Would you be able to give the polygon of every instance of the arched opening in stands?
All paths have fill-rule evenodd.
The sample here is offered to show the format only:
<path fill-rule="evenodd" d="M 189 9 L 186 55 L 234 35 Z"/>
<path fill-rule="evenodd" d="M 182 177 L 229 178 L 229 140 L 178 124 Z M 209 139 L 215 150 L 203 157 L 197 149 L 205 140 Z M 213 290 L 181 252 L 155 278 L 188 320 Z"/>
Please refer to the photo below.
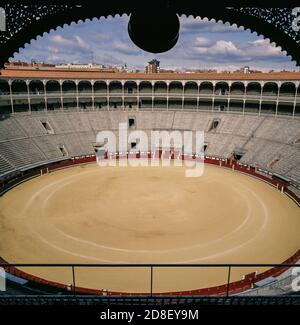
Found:
<path fill-rule="evenodd" d="M 169 85 L 169 94 L 172 95 L 170 94 L 175 94 L 179 96 L 182 96 L 183 92 L 183 84 L 180 82 L 176 81 L 172 81 Z"/>
<path fill-rule="evenodd" d="M 10 98 L 10 90 L 9 83 L 5 80 L 1 80 L 0 78 L 0 96 L 2 97 L 0 103 L 0 114 L 10 114 L 12 111 L 11 103 Z"/>
<path fill-rule="evenodd" d="M 111 81 L 109 84 L 109 93 L 112 94 L 117 94 L 121 95 L 122 93 L 122 83 L 119 81 Z"/>
<path fill-rule="evenodd" d="M 137 98 L 137 83 L 134 81 L 126 81 L 124 85 L 124 108 L 128 110 L 135 109 L 136 109 L 138 105 Z"/>
<path fill-rule="evenodd" d="M 109 95 L 110 93 L 109 102 L 109 108 L 113 110 L 117 110 L 123 108 L 122 89 L 122 83 L 119 81 L 111 81 L 109 84 Z"/>
<path fill-rule="evenodd" d="M 261 84 L 257 82 L 250 82 L 249 84 L 248 82 L 246 89 L 246 93 L 247 97 L 249 96 L 256 97 L 260 97 L 261 95 Z"/>
<path fill-rule="evenodd" d="M 194 81 L 188 81 L 190 82 L 186 82 L 184 86 L 184 96 L 183 109 L 190 110 L 196 110 L 197 108 L 198 103 L 197 99 L 198 93 L 198 84 Z"/>
<path fill-rule="evenodd" d="M 262 93 L 263 95 L 263 100 L 261 104 L 261 113 L 264 114 L 275 115 L 276 113 L 276 101 L 278 94 L 278 86 L 276 83 L 272 82 L 268 82 L 264 84 Z"/>
<path fill-rule="evenodd" d="M 207 96 L 212 96 L 213 94 L 213 83 L 209 82 L 202 82 L 199 87 L 199 95 L 202 96 L 200 95 Z"/>
<path fill-rule="evenodd" d="M 154 85 L 154 94 L 159 97 L 154 97 L 154 102 L 153 104 L 155 109 L 167 109 L 168 104 L 167 103 L 167 98 L 168 86 L 166 82 L 161 81 L 157 81 Z"/>
<path fill-rule="evenodd" d="M 61 88 L 60 83 L 58 81 L 54 80 L 48 80 L 46 84 L 46 91 L 47 95 L 52 95 L 57 94 L 55 95 L 60 96 Z"/>
<path fill-rule="evenodd" d="M 280 94 L 279 98 L 280 100 L 278 105 L 277 114 L 284 115 L 292 116 L 293 115 L 294 107 L 294 102 L 296 90 L 296 86 L 294 83 L 290 82 L 285 82 L 281 84 L 280 89 Z"/>
<path fill-rule="evenodd" d="M 127 81 L 126 83 L 125 81 L 124 88 L 124 94 L 126 97 L 127 93 L 129 95 L 136 95 L 137 91 L 137 83 L 133 81 Z"/>
<path fill-rule="evenodd" d="M 23 80 L 19 80 L 17 79 L 13 81 L 11 86 L 12 90 L 13 98 L 13 104 L 14 112 L 29 112 L 29 102 L 27 96 L 23 96 L 24 94 L 28 94 L 28 88 L 26 82 Z M 23 95 L 21 96 L 19 98 L 19 95 Z"/>
<path fill-rule="evenodd" d="M 94 84 L 94 93 L 95 97 L 97 95 L 105 95 L 106 97 L 107 93 L 107 83 L 103 81 L 96 81 Z"/>
<path fill-rule="evenodd" d="M 33 95 L 44 95 L 44 90 L 45 90 L 43 82 L 39 80 L 31 80 L 29 84 L 29 93 Z"/>
<path fill-rule="evenodd" d="M 154 88 L 154 94 L 159 94 L 157 95 L 161 94 L 166 96 L 167 94 L 167 83 L 162 81 L 157 81 L 156 83 L 155 81 Z"/>
<path fill-rule="evenodd" d="M 106 82 L 104 81 L 96 81 L 94 84 L 94 109 L 99 110 L 97 109 L 106 110 L 108 107 L 107 97 L 108 91 L 108 86 Z"/>
<path fill-rule="evenodd" d="M 230 89 L 230 93 L 231 97 L 238 96 L 244 96 L 245 92 L 245 87 L 244 83 L 240 82 L 233 82 Z"/>
<path fill-rule="evenodd" d="M 61 87 L 59 82 L 55 80 L 48 80 L 46 84 L 47 104 L 47 110 L 51 111 L 56 110 L 60 110 L 62 109 L 61 96 Z"/>
<path fill-rule="evenodd" d="M 281 84 L 280 89 L 280 98 L 283 97 L 290 97 L 294 98 L 295 96 L 296 89 L 296 85 L 294 83 L 290 82 L 285 82 Z"/>
<path fill-rule="evenodd" d="M 183 92 L 183 85 L 181 82 L 173 81 L 169 84 L 169 92 L 168 109 L 171 110 L 176 109 L 174 110 L 182 109 L 183 107 L 183 98 L 182 100 Z"/>
<path fill-rule="evenodd" d="M 63 94 L 72 94 L 76 96 L 76 83 L 74 81 L 70 80 L 65 80 L 62 84 L 62 90 Z"/>
<path fill-rule="evenodd" d="M 193 95 L 197 96 L 198 94 L 198 85 L 197 83 L 193 81 L 188 81 L 190 82 L 186 82 L 184 86 L 184 94 L 187 95 Z"/>
<path fill-rule="evenodd" d="M 147 94 L 151 96 L 152 94 L 152 86 L 151 82 L 146 81 L 142 81 L 139 85 L 139 93 L 142 94 Z"/>
<path fill-rule="evenodd" d="M 23 80 L 19 80 L 17 79 L 12 82 L 12 91 L 13 95 L 18 94 L 27 94 L 28 92 L 28 90 L 26 82 Z"/>
<path fill-rule="evenodd" d="M 228 95 L 229 93 L 229 87 L 228 83 L 224 82 L 218 82 L 215 87 L 215 95 L 224 96 Z"/>
<path fill-rule="evenodd" d="M 245 95 L 246 88 L 244 83 L 242 82 L 234 82 L 231 84 L 230 91 L 230 96 L 231 98 L 228 109 L 233 112 L 243 112 L 244 105 L 243 100 L 243 99 Z"/>
<path fill-rule="evenodd" d="M 45 110 L 46 107 L 45 102 L 45 88 L 43 82 L 40 80 L 31 80 L 29 84 L 30 101 L 31 111 L 40 111 Z"/>
<path fill-rule="evenodd" d="M 10 90 L 9 83 L 5 80 L 0 80 L 0 95 L 8 95 L 10 94 Z"/>
<path fill-rule="evenodd" d="M 92 85 L 90 81 L 83 80 L 78 83 L 78 92 L 79 96 L 78 103 L 78 108 L 81 110 L 91 110 L 93 109 L 92 90 Z"/>
<path fill-rule="evenodd" d="M 80 81 L 78 84 L 78 92 L 81 96 L 83 94 L 88 95 L 92 95 L 92 86 L 91 82 L 87 81 Z"/>
<path fill-rule="evenodd" d="M 63 102 L 62 104 L 63 110 L 77 110 L 78 106 L 76 95 L 77 95 L 77 90 L 76 83 L 72 80 L 65 80 L 62 84 Z"/>
<path fill-rule="evenodd" d="M 272 82 L 268 82 L 264 84 L 263 89 L 263 97 L 266 96 L 268 96 L 277 97 L 278 93 L 278 85 L 276 83 Z"/>
<path fill-rule="evenodd" d="M 152 110 L 153 101 L 152 100 L 152 86 L 151 82 L 147 81 L 141 81 L 139 85 L 139 101 L 138 105 L 139 109 L 144 110 Z"/>

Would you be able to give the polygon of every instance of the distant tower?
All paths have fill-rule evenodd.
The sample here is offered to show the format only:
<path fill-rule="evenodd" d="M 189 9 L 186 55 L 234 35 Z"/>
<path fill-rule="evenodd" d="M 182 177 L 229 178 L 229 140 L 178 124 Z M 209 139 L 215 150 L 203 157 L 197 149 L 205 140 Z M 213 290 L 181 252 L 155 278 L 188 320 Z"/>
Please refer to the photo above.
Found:
<path fill-rule="evenodd" d="M 160 63 L 161 62 L 155 59 L 152 60 L 148 62 L 148 66 L 146 66 L 145 71 L 147 73 L 159 73 L 160 67 L 159 68 Z"/>
<path fill-rule="evenodd" d="M 243 69 L 243 73 L 246 74 L 250 73 L 250 69 L 249 66 L 244 66 Z"/>

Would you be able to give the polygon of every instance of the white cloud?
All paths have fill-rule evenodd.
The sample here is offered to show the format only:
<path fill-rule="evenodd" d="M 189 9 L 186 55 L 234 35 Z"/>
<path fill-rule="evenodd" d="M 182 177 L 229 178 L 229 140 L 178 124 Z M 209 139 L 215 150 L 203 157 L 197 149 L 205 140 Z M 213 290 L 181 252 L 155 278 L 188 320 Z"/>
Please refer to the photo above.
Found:
<path fill-rule="evenodd" d="M 221 40 L 217 40 L 213 45 L 206 47 L 195 47 L 195 52 L 199 54 L 206 54 L 215 56 L 216 55 L 223 55 L 240 56 L 244 55 L 243 51 L 236 46 L 233 42 L 229 41 Z"/>
<path fill-rule="evenodd" d="M 117 51 L 123 54 L 131 55 L 135 55 L 139 53 L 141 51 L 137 48 L 136 48 L 130 44 L 126 43 L 122 41 L 116 41 L 112 43 L 112 48 Z"/>
<path fill-rule="evenodd" d="M 50 36 L 49 39 L 50 41 L 63 47 L 66 48 L 66 47 L 71 48 L 77 48 L 83 50 L 89 50 L 91 46 L 80 37 L 81 36 L 75 35 L 67 37 L 57 34 L 56 35 Z"/>
<path fill-rule="evenodd" d="M 59 51 L 60 51 L 58 47 L 50 46 L 48 46 L 46 47 L 47 51 L 54 53 L 59 53 Z"/>
<path fill-rule="evenodd" d="M 252 42 L 248 42 L 249 46 L 247 46 L 247 51 L 248 55 L 259 56 L 265 56 L 263 57 L 270 56 L 278 56 L 283 55 L 280 48 L 270 43 L 268 40 L 264 39 L 259 39 Z"/>
<path fill-rule="evenodd" d="M 195 46 L 200 47 L 207 46 L 211 44 L 211 40 L 207 39 L 209 38 L 203 37 L 197 37 L 195 41 Z"/>
<path fill-rule="evenodd" d="M 246 64 L 262 62 L 284 62 L 289 60 L 281 50 L 281 49 L 268 41 L 264 39 L 259 39 L 252 41 L 241 42 L 222 39 L 211 41 L 207 38 L 203 37 L 198 37 L 194 39 L 192 47 L 187 49 L 182 49 L 185 60 L 200 60 L 209 62 L 235 64 L 235 63 Z"/>
<path fill-rule="evenodd" d="M 211 47 L 211 51 L 213 51 L 218 54 L 224 54 L 237 55 L 241 55 L 244 53 L 231 41 L 219 40 Z"/>

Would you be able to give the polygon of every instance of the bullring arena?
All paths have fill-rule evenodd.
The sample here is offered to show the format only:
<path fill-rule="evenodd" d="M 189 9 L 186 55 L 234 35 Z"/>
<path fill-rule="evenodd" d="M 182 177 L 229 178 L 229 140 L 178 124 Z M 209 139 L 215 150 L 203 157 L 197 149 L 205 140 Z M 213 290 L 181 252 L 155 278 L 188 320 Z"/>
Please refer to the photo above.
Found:
<path fill-rule="evenodd" d="M 226 80 L 224 76 L 217 76 L 223 80 L 204 80 L 199 84 L 192 80 L 184 82 L 182 94 L 181 81 L 167 81 L 165 90 L 161 80 L 140 81 L 133 85 L 132 76 L 127 76 L 130 81 L 115 81 L 117 76 L 110 76 L 112 84 L 102 80 L 89 94 L 88 77 L 84 72 L 67 72 L 66 83 L 53 81 L 54 71 L 49 71 L 49 82 L 37 80 L 46 71 L 6 71 L 1 82 L 3 114 L 0 123 L 0 148 L 2 196 L 0 200 L 0 221 L 1 233 L 0 256 L 3 261 L 14 263 L 103 264 L 278 264 L 288 261 L 295 264 L 299 258 L 300 236 L 299 190 L 300 170 L 299 73 L 238 76 L 252 80 Z M 95 155 L 100 145 L 96 143 L 97 132 L 108 129 L 117 135 L 120 122 L 128 124 L 129 131 L 142 130 L 148 133 L 152 130 L 204 130 L 205 169 L 201 177 L 185 178 L 185 167 L 176 167 L 173 163 L 168 167 L 100 167 L 95 162 Z M 76 287 L 114 293 L 149 293 L 149 268 L 119 267 L 95 268 L 81 267 L 76 269 Z M 157 293 L 176 292 L 194 292 L 224 285 L 228 279 L 227 267 L 156 268 L 153 272 L 154 283 L 153 291 Z M 10 271 L 21 277 L 33 277 L 38 282 L 64 286 L 72 283 L 71 269 L 66 267 L 48 268 L 23 267 Z M 252 273 L 252 281 L 280 275 L 266 267 L 237 268 L 231 270 L 230 282 L 239 283 Z M 128 143 L 126 155 L 133 154 L 136 160 L 141 159 L 141 151 L 133 151 L 137 143 Z M 77 94 L 70 84 L 70 77 L 83 80 L 86 88 L 76 87 Z M 159 149 L 158 153 L 144 152 L 144 159 L 150 159 L 154 153 L 161 160 L 164 154 Z M 24 74 L 33 80 L 24 83 Z M 173 155 L 172 160 L 187 158 Z M 154 88 L 148 93 L 147 87 L 152 84 Z M 250 289 L 249 282 L 243 288 Z"/>
<path fill-rule="evenodd" d="M 205 263 L 279 263 L 296 253 L 300 243 L 298 231 L 300 227 L 299 208 L 288 197 L 266 184 L 251 177 L 214 166 L 206 166 L 204 175 L 198 178 L 185 178 L 183 167 L 102 167 L 92 164 L 57 171 L 29 181 L 11 190 L 1 200 L 1 228 L 3 232 L 0 255 L 11 262 L 30 263 Z M 77 284 L 82 287 L 124 292 L 147 292 L 149 285 L 146 269 L 130 270 L 109 269 L 77 270 Z M 155 273 L 155 292 L 182 291 L 217 286 L 226 282 L 226 269 L 215 269 L 207 270 L 177 268 L 173 270 L 157 269 Z M 31 269 L 31 274 L 54 281 L 68 284 L 71 279 L 69 270 Z M 232 281 L 240 280 L 250 269 L 237 269 L 232 275 Z"/>

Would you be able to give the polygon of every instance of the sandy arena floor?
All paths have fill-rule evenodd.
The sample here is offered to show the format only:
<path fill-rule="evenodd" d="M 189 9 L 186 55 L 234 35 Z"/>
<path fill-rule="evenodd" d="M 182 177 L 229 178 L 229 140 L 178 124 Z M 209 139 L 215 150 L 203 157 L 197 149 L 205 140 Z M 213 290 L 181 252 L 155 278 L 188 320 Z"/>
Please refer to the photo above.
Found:
<path fill-rule="evenodd" d="M 65 169 L 30 180 L 16 187 L 0 198 L 0 256 L 10 262 L 29 263 L 280 263 L 295 253 L 300 248 L 300 210 L 289 198 L 270 186 L 249 176 L 221 168 L 206 165 L 204 175 L 198 178 L 186 178 L 182 167 L 103 167 L 93 164 Z M 150 284 L 149 269 L 86 269 L 76 269 L 76 284 L 83 287 L 130 292 L 148 292 Z M 227 269 L 168 269 L 154 269 L 154 291 L 158 292 L 197 289 L 227 283 Z M 64 283 L 71 283 L 71 269 L 23 269 L 38 276 Z M 240 269 L 232 270 L 232 280 L 239 280 L 244 275 L 258 269 Z"/>

